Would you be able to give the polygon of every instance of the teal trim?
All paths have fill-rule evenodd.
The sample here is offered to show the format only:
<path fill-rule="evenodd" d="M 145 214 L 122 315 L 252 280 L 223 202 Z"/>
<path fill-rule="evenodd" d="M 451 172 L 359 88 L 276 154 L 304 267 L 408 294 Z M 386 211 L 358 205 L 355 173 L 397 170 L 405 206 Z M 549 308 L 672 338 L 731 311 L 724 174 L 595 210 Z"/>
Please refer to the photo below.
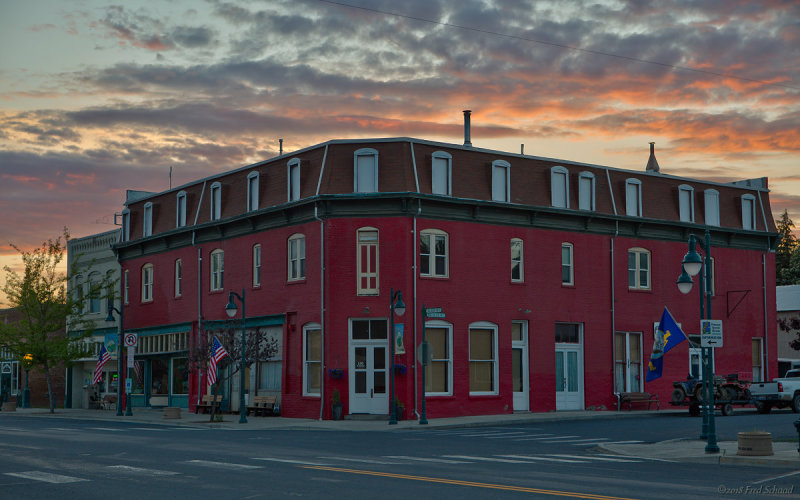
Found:
<path fill-rule="evenodd" d="M 175 407 L 179 407 L 184 409 L 188 409 L 188 395 L 176 395 L 169 397 L 169 406 Z"/>
<path fill-rule="evenodd" d="M 191 332 L 192 328 L 192 322 L 187 322 L 185 323 L 181 323 L 169 325 L 162 325 L 153 327 L 149 327 L 132 329 L 126 329 L 124 333 L 135 333 L 140 336 L 150 336 L 154 335 L 176 333 Z"/>
<path fill-rule="evenodd" d="M 246 320 L 246 328 L 254 328 L 268 326 L 280 326 L 286 323 L 286 314 L 276 314 L 274 315 L 270 315 L 250 318 L 249 316 Z M 240 327 L 240 319 L 233 319 L 229 320 L 223 320 L 205 321 L 203 325 L 205 330 L 213 330 L 228 328 L 233 322 L 234 326 Z"/>

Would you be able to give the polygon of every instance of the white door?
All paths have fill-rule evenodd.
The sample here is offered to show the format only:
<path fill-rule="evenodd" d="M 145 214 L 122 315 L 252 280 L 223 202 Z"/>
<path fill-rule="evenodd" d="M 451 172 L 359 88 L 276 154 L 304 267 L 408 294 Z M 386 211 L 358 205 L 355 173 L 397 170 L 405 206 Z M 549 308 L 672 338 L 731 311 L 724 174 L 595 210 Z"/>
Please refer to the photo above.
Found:
<path fill-rule="evenodd" d="M 388 363 L 388 347 L 385 342 L 378 344 L 374 342 L 364 343 L 359 343 L 355 341 L 351 344 L 350 361 L 350 408 L 350 413 L 375 414 L 389 414 L 389 384 L 387 367 Z"/>
<path fill-rule="evenodd" d="M 527 322 L 512 322 L 512 374 L 513 396 L 513 411 L 529 411 L 529 386 L 528 363 L 528 341 Z"/>
<path fill-rule="evenodd" d="M 583 395 L 582 350 L 580 345 L 570 344 L 557 344 L 555 353 L 556 357 L 555 364 L 556 388 L 556 410 L 579 410 L 583 409 L 584 399 Z"/>

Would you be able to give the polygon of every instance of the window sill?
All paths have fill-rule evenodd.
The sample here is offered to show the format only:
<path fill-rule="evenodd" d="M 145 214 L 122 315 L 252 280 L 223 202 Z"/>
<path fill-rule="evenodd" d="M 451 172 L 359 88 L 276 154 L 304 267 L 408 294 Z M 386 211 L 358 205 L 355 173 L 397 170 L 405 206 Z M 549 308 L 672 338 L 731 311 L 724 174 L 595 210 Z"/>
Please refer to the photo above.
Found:
<path fill-rule="evenodd" d="M 653 293 L 653 291 L 654 290 L 650 289 L 629 288 L 628 287 L 628 291 L 632 293 Z"/>
<path fill-rule="evenodd" d="M 480 393 L 469 393 L 468 399 L 472 399 L 502 399 L 501 398 L 500 394 L 496 393 L 484 393 L 478 392 Z"/>
<path fill-rule="evenodd" d="M 575 289 L 575 284 L 573 283 L 563 283 L 562 281 L 561 287 L 564 288 Z"/>
<path fill-rule="evenodd" d="M 427 280 L 448 280 L 450 275 L 444 276 L 424 275 L 420 275 L 420 279 Z"/>
<path fill-rule="evenodd" d="M 301 278 L 299 279 L 291 279 L 287 280 L 287 285 L 302 284 L 306 283 L 306 278 Z"/>
<path fill-rule="evenodd" d="M 511 285 L 517 285 L 517 286 L 526 284 L 524 280 L 513 280 L 513 278 L 510 282 Z"/>
<path fill-rule="evenodd" d="M 220 294 L 224 293 L 224 289 L 216 289 L 215 290 L 211 290 L 210 289 L 209 294 Z"/>

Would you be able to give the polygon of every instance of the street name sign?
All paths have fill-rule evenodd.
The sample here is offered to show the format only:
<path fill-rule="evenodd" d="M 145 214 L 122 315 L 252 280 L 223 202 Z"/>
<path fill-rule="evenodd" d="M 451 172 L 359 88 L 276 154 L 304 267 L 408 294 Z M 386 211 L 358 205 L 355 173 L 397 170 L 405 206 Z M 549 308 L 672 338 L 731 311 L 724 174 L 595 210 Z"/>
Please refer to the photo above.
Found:
<path fill-rule="evenodd" d="M 701 320 L 701 347 L 713 347 L 711 348 L 723 347 L 723 333 L 722 320 Z"/>

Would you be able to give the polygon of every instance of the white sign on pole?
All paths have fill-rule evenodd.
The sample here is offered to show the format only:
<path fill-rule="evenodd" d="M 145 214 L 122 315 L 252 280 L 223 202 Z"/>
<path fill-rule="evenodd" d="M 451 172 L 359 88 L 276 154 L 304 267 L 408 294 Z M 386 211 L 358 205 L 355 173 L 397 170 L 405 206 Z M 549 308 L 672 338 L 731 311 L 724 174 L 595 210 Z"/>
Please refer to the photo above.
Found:
<path fill-rule="evenodd" d="M 722 320 L 701 320 L 701 347 L 723 347 L 723 335 Z"/>
<path fill-rule="evenodd" d="M 138 339 L 138 335 L 135 333 L 126 333 L 124 336 L 124 345 L 127 346 L 136 346 L 137 344 Z"/>
<path fill-rule="evenodd" d="M 134 357 L 135 351 L 132 347 L 128 347 L 127 350 L 127 367 L 129 368 L 133 368 L 134 366 Z"/>

